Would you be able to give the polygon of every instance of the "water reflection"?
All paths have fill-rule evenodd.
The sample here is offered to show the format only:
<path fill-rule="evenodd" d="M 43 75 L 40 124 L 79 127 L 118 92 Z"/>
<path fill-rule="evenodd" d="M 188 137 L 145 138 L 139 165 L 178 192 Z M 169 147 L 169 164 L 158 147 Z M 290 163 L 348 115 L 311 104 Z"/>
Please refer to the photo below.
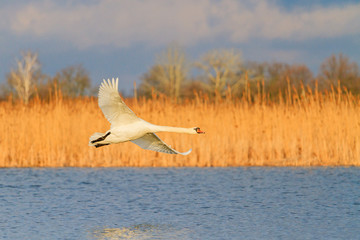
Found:
<path fill-rule="evenodd" d="M 93 230 L 92 237 L 97 240 L 115 240 L 130 239 L 134 240 L 157 239 L 189 239 L 189 231 L 185 230 L 186 229 L 180 230 L 176 230 L 175 228 L 168 225 L 166 225 L 138 224 L 140 225 L 135 225 L 130 227 L 114 228 L 105 228 L 98 230 Z"/>

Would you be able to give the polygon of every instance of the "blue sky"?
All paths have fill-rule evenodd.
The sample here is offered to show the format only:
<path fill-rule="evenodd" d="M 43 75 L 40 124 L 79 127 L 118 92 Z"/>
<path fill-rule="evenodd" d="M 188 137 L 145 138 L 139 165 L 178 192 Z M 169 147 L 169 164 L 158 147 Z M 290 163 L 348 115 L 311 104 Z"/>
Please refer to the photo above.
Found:
<path fill-rule="evenodd" d="M 82 1 L 66 0 L 60 1 L 40 0 L 0 1 L 0 82 L 4 82 L 7 73 L 16 66 L 15 58 L 21 58 L 21 51 L 30 50 L 38 52 L 43 72 L 50 75 L 70 65 L 81 64 L 88 70 L 93 81 L 93 85 L 99 84 L 103 78 L 120 77 L 120 89 L 130 93 L 134 81 L 140 82 L 140 78 L 155 62 L 156 55 L 162 52 L 170 44 L 175 42 L 184 49 L 189 60 L 197 60 L 209 50 L 231 48 L 241 50 L 243 61 L 277 61 L 289 63 L 305 64 L 316 74 L 322 62 L 332 54 L 343 53 L 353 61 L 360 63 L 360 1 L 344 0 L 298 0 L 294 1 L 278 0 L 199 0 L 195 1 L 189 0 L 100 0 Z"/>

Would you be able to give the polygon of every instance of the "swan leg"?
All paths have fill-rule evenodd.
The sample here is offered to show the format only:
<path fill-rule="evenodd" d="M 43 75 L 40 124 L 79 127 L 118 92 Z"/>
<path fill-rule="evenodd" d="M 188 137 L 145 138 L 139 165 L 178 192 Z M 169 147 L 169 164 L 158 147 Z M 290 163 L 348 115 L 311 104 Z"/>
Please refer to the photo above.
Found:
<path fill-rule="evenodd" d="M 93 143 L 94 143 L 105 140 L 107 136 L 108 137 L 111 133 L 112 132 L 109 132 L 103 136 L 96 139 L 92 141 L 90 142 Z M 108 144 L 104 144 L 102 145 L 106 145 Z M 100 145 L 99 143 L 98 145 Z"/>
<path fill-rule="evenodd" d="M 104 144 L 96 144 L 95 146 L 96 148 L 108 145 L 111 145 L 108 143 Z"/>

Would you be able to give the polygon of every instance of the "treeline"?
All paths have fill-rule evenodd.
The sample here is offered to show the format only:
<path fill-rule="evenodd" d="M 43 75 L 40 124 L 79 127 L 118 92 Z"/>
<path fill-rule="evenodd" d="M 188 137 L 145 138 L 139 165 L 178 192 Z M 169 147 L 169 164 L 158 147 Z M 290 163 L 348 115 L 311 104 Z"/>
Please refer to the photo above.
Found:
<path fill-rule="evenodd" d="M 265 62 L 261 63 L 257 62 L 243 61 L 240 52 L 232 49 L 218 50 L 211 51 L 202 56 L 200 60 L 190 63 L 186 58 L 184 51 L 177 47 L 170 47 L 159 56 L 155 64 L 151 67 L 149 71 L 143 75 L 141 84 L 139 87 L 139 94 L 149 97 L 154 93 L 159 93 L 175 99 L 184 98 L 191 98 L 200 92 L 207 95 L 210 98 L 220 98 L 230 95 L 234 97 L 241 97 L 245 94 L 250 94 L 252 97 L 260 91 L 265 94 L 269 99 L 276 98 L 281 94 L 289 91 L 289 87 L 293 90 L 301 92 L 305 89 L 324 91 L 331 90 L 332 87 L 338 87 L 339 81 L 341 84 L 341 88 L 354 94 L 360 94 L 360 76 L 359 67 L 356 62 L 351 62 L 349 58 L 343 54 L 333 55 L 323 61 L 319 69 L 319 73 L 316 77 L 309 68 L 304 64 L 290 64 L 278 62 Z"/>
<path fill-rule="evenodd" d="M 311 90 L 326 91 L 338 86 L 341 81 L 341 88 L 354 94 L 360 94 L 360 73 L 358 63 L 350 61 L 348 57 L 342 54 L 333 55 L 323 61 L 320 67 L 318 75 L 316 77 L 305 64 L 289 64 L 277 62 L 255 62 L 243 61 L 239 51 L 233 49 L 213 50 L 205 54 L 198 60 L 190 62 L 185 53 L 179 46 L 171 46 L 158 56 L 153 66 L 142 76 L 140 85 L 134 89 L 134 96 L 151 97 L 155 95 L 163 95 L 175 99 L 193 98 L 200 93 L 211 99 L 222 98 L 229 95 L 235 98 L 258 93 L 261 90 L 270 100 L 291 89 L 302 92 L 306 88 Z M 0 95 L 2 100 L 14 95 L 26 103 L 34 96 L 46 100 L 57 92 L 61 92 L 64 97 L 74 97 L 97 94 L 97 87 L 92 88 L 89 73 L 80 65 L 75 65 L 64 68 L 53 76 L 43 74 L 37 53 L 27 52 L 22 54 L 22 59 L 17 60 L 17 65 L 6 77 L 6 83 L 2 85 Z"/>

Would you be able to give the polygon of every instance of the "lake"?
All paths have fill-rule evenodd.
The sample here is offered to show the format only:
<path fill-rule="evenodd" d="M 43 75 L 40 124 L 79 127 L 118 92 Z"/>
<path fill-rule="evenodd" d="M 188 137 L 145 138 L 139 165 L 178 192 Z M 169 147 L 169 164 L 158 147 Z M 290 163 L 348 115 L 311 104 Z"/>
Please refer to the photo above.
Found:
<path fill-rule="evenodd" d="M 88 168 L 22 169 L 0 169 L 0 239 L 163 239 L 360 239 L 360 168 L 252 168 Z"/>

